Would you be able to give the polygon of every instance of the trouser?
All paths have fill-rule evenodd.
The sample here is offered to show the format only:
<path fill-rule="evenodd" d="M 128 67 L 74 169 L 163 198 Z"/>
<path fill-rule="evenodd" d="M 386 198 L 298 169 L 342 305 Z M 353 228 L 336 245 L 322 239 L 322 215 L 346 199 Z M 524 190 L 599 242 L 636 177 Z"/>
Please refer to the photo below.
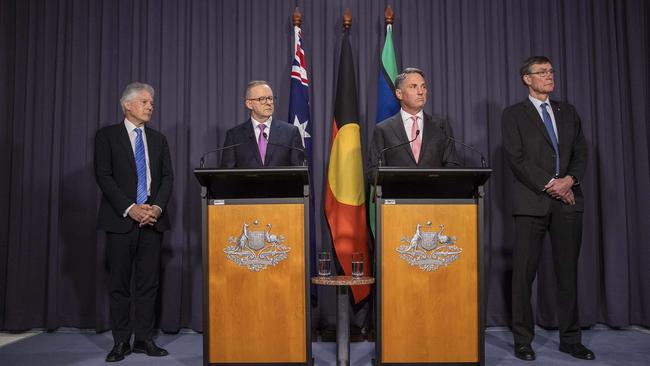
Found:
<path fill-rule="evenodd" d="M 150 226 L 140 228 L 136 224 L 129 233 L 107 233 L 107 258 L 109 269 L 109 289 L 110 319 L 114 342 L 129 342 L 133 332 L 137 341 L 151 339 L 155 320 L 155 304 L 157 298 L 159 283 L 160 250 L 162 238 L 162 234 Z M 131 319 L 131 309 L 134 303 L 135 313 L 134 319 Z M 135 294 L 131 295 L 131 285 L 133 279 Z"/>
<path fill-rule="evenodd" d="M 558 324 L 561 342 L 569 344 L 581 342 L 581 333 L 578 321 L 577 296 L 577 266 L 581 243 L 582 227 L 582 213 L 573 211 L 569 207 L 556 200 L 551 206 L 550 212 L 546 215 L 541 217 L 531 216 L 515 216 L 515 241 L 513 251 L 512 295 L 512 325 L 515 344 L 530 344 L 534 337 L 534 318 L 531 303 L 531 297 L 532 285 L 537 272 L 543 241 L 547 230 L 550 234 L 553 264 L 557 282 L 558 293 L 557 304 Z"/>

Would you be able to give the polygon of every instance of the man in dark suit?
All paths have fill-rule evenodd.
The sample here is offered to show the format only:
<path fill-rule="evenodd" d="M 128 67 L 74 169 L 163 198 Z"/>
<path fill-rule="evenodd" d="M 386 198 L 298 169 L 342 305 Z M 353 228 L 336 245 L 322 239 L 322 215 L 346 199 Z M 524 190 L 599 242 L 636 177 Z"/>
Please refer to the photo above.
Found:
<path fill-rule="evenodd" d="M 427 88 L 424 74 L 421 70 L 414 68 L 407 68 L 395 78 L 396 96 L 400 102 L 401 108 L 400 112 L 381 122 L 375 127 L 368 157 L 368 173 L 373 175 L 381 157 L 381 165 L 386 166 L 434 168 L 438 167 L 455 167 L 460 165 L 457 156 L 454 145 L 448 138 L 453 136 L 452 129 L 446 120 L 433 117 L 423 112 L 423 108 L 427 100 Z M 396 147 L 382 152 L 382 150 L 391 147 Z"/>
<path fill-rule="evenodd" d="M 251 81 L 247 86 L 245 94 L 245 105 L 250 111 L 250 119 L 228 130 L 225 139 L 221 165 L 224 168 L 256 168 L 272 166 L 293 166 L 302 165 L 304 160 L 302 137 L 298 128 L 283 121 L 272 119 L 275 99 L 270 85 L 265 81 Z"/>
<path fill-rule="evenodd" d="M 549 95 L 554 89 L 554 76 L 551 61 L 542 55 L 526 59 L 520 70 L 522 81 L 528 90 L 529 96 L 523 101 L 505 109 L 502 116 L 503 143 L 506 156 L 514 176 L 514 187 L 511 193 L 515 223 L 515 240 L 513 252 L 512 299 L 512 325 L 516 357 L 525 360 L 535 360 L 535 354 L 531 346 L 534 335 L 534 320 L 530 301 L 532 284 L 535 278 L 544 237 L 548 231 L 550 236 L 558 290 L 558 319 L 560 335 L 560 350 L 577 358 L 591 360 L 595 358 L 595 354 L 581 343 L 581 332 L 578 321 L 577 296 L 577 267 L 582 235 L 583 198 L 580 183 L 584 175 L 587 161 L 587 148 L 578 114 L 572 105 L 549 100 Z"/>
<path fill-rule="evenodd" d="M 106 252 L 109 271 L 110 311 L 111 327 L 115 345 L 106 358 L 107 362 L 119 361 L 132 352 L 145 353 L 150 356 L 165 356 L 169 353 L 156 345 L 152 339 L 155 319 L 155 305 L 158 291 L 160 252 L 163 231 L 169 230 L 170 224 L 166 207 L 172 191 L 173 177 L 169 148 L 165 136 L 145 126 L 152 114 L 154 90 L 148 84 L 132 83 L 126 87 L 120 100 L 125 119 L 117 124 L 100 129 L 96 134 L 94 166 L 97 182 L 103 194 L 98 215 L 98 228 L 107 232 Z M 131 304 L 135 303 L 135 318 L 131 319 Z M 131 279 L 135 281 L 135 294 L 131 293 Z M 135 336 L 132 350 L 129 342 L 133 332 Z"/>

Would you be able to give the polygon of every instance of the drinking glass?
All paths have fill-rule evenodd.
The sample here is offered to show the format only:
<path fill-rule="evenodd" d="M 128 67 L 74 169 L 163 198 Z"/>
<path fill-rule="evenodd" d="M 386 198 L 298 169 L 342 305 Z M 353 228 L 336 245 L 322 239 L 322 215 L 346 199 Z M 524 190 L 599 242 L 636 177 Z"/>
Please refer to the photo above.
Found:
<path fill-rule="evenodd" d="M 364 274 L 364 264 L 365 258 L 364 253 L 358 252 L 353 252 L 352 255 L 352 276 L 355 277 L 362 277 Z"/>
<path fill-rule="evenodd" d="M 319 252 L 318 255 L 318 275 L 321 276 L 330 276 L 331 274 L 331 256 L 329 252 L 323 251 L 325 252 Z"/>

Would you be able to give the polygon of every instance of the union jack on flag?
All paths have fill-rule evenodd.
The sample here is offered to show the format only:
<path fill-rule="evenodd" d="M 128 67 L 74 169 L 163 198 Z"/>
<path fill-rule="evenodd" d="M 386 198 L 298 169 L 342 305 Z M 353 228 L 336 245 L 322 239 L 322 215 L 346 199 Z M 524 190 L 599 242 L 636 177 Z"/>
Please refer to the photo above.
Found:
<path fill-rule="evenodd" d="M 311 171 L 312 161 L 312 151 L 309 100 L 308 92 L 309 82 L 307 74 L 307 68 L 304 50 L 302 46 L 302 33 L 300 27 L 294 26 L 294 50 L 291 74 L 290 101 L 289 102 L 289 116 L 288 121 L 299 128 L 302 138 L 307 160 Z"/>

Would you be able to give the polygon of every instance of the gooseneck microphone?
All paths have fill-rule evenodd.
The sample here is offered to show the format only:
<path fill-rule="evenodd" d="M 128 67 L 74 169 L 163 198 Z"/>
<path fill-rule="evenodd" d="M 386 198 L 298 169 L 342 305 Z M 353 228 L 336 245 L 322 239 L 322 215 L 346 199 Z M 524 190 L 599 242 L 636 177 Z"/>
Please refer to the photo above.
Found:
<path fill-rule="evenodd" d="M 448 136 L 448 141 L 451 142 L 456 143 L 464 147 L 465 148 L 470 150 L 480 155 L 481 161 L 481 167 L 486 169 L 487 165 L 486 160 L 483 154 L 477 149 L 470 145 L 463 142 L 452 137 Z"/>
<path fill-rule="evenodd" d="M 293 150 L 298 151 L 302 153 L 303 161 L 302 166 L 308 166 L 305 151 L 303 148 L 299 148 L 299 147 L 281 144 L 271 142 L 268 140 L 268 136 L 266 132 L 261 133 L 266 140 L 267 140 L 267 144 L 275 146 Z"/>
<path fill-rule="evenodd" d="M 418 128 L 415 133 L 415 137 L 414 137 L 410 140 L 406 142 L 400 143 L 392 146 L 386 147 L 381 150 L 380 151 L 378 155 L 378 161 L 376 169 L 375 167 L 374 181 L 374 185 L 376 188 L 378 181 L 378 173 L 379 169 L 382 165 L 382 158 L 385 152 L 411 143 L 415 141 L 418 137 L 420 135 L 420 131 Z M 375 194 L 376 196 L 377 192 L 375 189 Z"/>
<path fill-rule="evenodd" d="M 415 141 L 418 137 L 420 135 L 420 131 L 418 128 L 415 133 L 415 137 L 414 137 L 410 140 L 406 142 L 391 146 L 384 148 L 379 152 L 378 159 L 378 166 L 379 168 L 382 164 L 382 158 L 385 152 L 411 143 Z"/>
<path fill-rule="evenodd" d="M 237 144 L 233 144 L 216 149 L 209 151 L 203 154 L 200 159 L 200 168 L 203 168 L 204 166 L 204 161 L 206 156 L 210 154 L 228 149 L 236 147 L 242 145 L 242 143 L 235 143 Z"/>

